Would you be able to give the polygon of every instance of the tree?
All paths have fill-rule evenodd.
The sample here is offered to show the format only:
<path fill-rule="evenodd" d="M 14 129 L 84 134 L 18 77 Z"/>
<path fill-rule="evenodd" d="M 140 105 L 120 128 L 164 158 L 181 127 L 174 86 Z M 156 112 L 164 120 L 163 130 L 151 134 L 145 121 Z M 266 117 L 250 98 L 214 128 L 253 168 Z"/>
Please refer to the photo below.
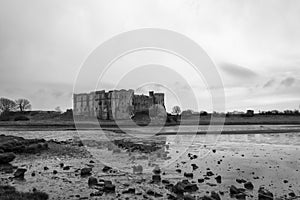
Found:
<path fill-rule="evenodd" d="M 9 112 L 15 110 L 16 106 L 16 103 L 12 100 L 5 98 L 0 98 L 0 110 L 2 113 Z"/>
<path fill-rule="evenodd" d="M 193 110 L 190 109 L 182 111 L 181 115 L 189 116 L 193 114 Z"/>
<path fill-rule="evenodd" d="M 22 112 L 27 110 L 31 110 L 31 105 L 29 101 L 30 100 L 24 99 L 19 99 L 15 101 L 16 105 L 16 106 L 19 110 L 20 111 Z"/>
<path fill-rule="evenodd" d="M 57 106 L 55 109 L 55 111 L 61 113 L 62 111 L 60 107 L 61 106 Z"/>
<path fill-rule="evenodd" d="M 181 110 L 179 106 L 174 106 L 172 109 L 172 113 L 178 115 L 181 113 Z"/>

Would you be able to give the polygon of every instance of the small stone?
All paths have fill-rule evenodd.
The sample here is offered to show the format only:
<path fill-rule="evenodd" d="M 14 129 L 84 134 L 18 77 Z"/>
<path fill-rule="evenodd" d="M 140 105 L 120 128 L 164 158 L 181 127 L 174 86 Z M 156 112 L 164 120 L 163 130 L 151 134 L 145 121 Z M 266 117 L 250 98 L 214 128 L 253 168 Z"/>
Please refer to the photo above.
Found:
<path fill-rule="evenodd" d="M 211 192 L 211 197 L 215 200 L 221 200 L 220 196 L 218 195 L 220 194 L 218 194 L 214 191 Z"/>
<path fill-rule="evenodd" d="M 19 168 L 15 171 L 14 176 L 15 178 L 24 179 L 24 175 L 27 170 L 28 169 L 21 168 Z"/>
<path fill-rule="evenodd" d="M 53 170 L 53 174 L 57 174 L 58 173 L 57 170 Z"/>
<path fill-rule="evenodd" d="M 89 177 L 88 182 L 89 187 L 90 186 L 95 185 L 99 184 L 98 183 L 97 179 L 94 177 Z"/>
<path fill-rule="evenodd" d="M 105 174 L 106 173 L 112 169 L 112 168 L 108 166 L 104 166 L 102 170 Z"/>
<path fill-rule="evenodd" d="M 156 174 L 152 176 L 152 181 L 155 183 L 161 182 L 161 176 L 158 174 Z"/>
<path fill-rule="evenodd" d="M 198 179 L 198 183 L 203 183 L 205 181 L 202 177 L 201 179 Z"/>
<path fill-rule="evenodd" d="M 153 168 L 153 173 L 156 174 L 160 174 L 161 173 L 161 169 L 157 166 L 155 166 L 154 170 Z"/>
<path fill-rule="evenodd" d="M 81 177 L 82 176 L 86 176 L 91 175 L 92 169 L 93 168 L 82 168 L 80 172 Z"/>
<path fill-rule="evenodd" d="M 274 199 L 273 194 L 274 193 L 272 193 L 266 189 L 262 187 L 260 187 L 258 191 L 258 200 L 272 200 Z"/>
<path fill-rule="evenodd" d="M 44 170 L 48 170 L 49 169 L 46 165 L 44 168 Z"/>
<path fill-rule="evenodd" d="M 59 165 L 62 169 L 64 167 L 64 163 L 60 163 Z"/>
<path fill-rule="evenodd" d="M 0 153 L 0 164 L 7 164 L 12 161 L 16 158 L 16 155 L 14 153 L 8 152 L 10 153 Z"/>
<path fill-rule="evenodd" d="M 176 169 L 175 171 L 179 173 L 183 172 L 182 171 L 181 169 Z"/>
<path fill-rule="evenodd" d="M 220 175 L 218 175 L 215 179 L 217 183 L 221 184 L 219 183 L 223 182 L 220 180 L 222 179 Z"/>
<path fill-rule="evenodd" d="M 196 164 L 192 163 L 194 164 L 191 164 L 193 170 L 195 170 L 199 168 Z"/>
<path fill-rule="evenodd" d="M 246 182 L 244 185 L 245 188 L 249 190 L 253 190 L 254 189 L 254 185 L 250 182 Z"/>
<path fill-rule="evenodd" d="M 212 152 L 215 153 L 216 153 L 216 149 L 213 149 Z"/>
<path fill-rule="evenodd" d="M 206 175 L 209 176 L 213 176 L 215 174 L 213 172 L 209 171 L 207 171 Z"/>
<path fill-rule="evenodd" d="M 185 171 L 184 176 L 188 178 L 193 178 L 193 173 L 186 173 Z"/>
<path fill-rule="evenodd" d="M 65 166 L 64 165 L 63 170 L 70 170 L 70 166 Z"/>

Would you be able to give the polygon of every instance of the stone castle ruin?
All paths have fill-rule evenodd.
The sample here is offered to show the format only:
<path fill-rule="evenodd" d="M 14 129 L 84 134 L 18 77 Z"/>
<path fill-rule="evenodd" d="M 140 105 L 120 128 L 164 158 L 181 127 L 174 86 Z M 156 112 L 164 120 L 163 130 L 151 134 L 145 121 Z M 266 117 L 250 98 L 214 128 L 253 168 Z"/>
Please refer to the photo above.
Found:
<path fill-rule="evenodd" d="M 164 97 L 164 93 L 154 93 L 153 91 L 149 91 L 149 96 L 141 94 L 142 95 L 134 94 L 134 90 L 131 89 L 127 90 L 121 89 L 123 90 L 112 90 L 107 92 L 104 90 L 87 93 L 73 94 L 73 111 L 74 115 L 90 117 L 96 117 L 99 119 L 105 120 L 130 119 L 135 113 L 142 112 L 148 112 L 150 107 L 154 105 L 161 105 L 165 110 Z"/>

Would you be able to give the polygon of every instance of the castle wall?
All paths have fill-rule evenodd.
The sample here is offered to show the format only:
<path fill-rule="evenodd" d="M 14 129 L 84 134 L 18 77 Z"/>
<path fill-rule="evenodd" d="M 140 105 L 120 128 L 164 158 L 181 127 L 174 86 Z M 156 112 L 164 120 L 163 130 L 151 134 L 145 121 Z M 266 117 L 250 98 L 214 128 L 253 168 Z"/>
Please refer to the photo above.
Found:
<path fill-rule="evenodd" d="M 149 96 L 143 95 L 135 95 L 133 90 L 114 90 L 107 92 L 104 90 L 89 93 L 73 94 L 73 109 L 75 115 L 80 115 L 92 117 L 96 117 L 103 120 L 122 119 L 130 119 L 134 112 L 148 111 L 151 106 L 155 104 L 161 104 L 164 108 L 164 93 L 155 93 L 152 91 L 149 92 Z"/>

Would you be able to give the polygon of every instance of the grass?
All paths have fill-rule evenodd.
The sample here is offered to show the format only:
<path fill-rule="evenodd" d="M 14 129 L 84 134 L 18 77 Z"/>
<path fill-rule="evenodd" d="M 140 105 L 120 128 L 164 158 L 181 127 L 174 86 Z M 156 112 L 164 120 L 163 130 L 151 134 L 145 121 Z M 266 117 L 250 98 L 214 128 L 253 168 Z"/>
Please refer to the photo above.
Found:
<path fill-rule="evenodd" d="M 49 198 L 48 194 L 39 191 L 31 192 L 18 192 L 14 187 L 6 185 L 0 185 L 0 199 L 3 200 L 45 200 L 49 199 Z"/>

